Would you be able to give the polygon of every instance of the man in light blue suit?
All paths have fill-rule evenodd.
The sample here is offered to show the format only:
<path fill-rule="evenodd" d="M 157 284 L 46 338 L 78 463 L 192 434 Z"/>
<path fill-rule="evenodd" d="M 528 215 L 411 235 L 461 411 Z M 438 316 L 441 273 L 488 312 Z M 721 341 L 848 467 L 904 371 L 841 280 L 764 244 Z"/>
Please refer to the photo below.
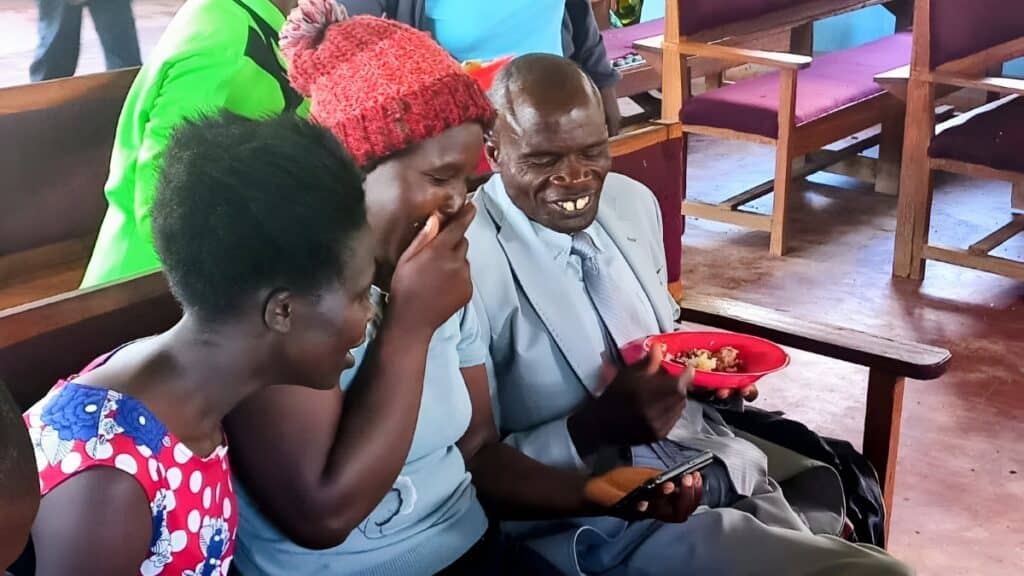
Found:
<path fill-rule="evenodd" d="M 599 472 L 624 461 L 663 469 L 707 448 L 716 454 L 715 463 L 704 470 L 705 506 L 683 524 L 596 518 L 540 523 L 504 523 L 505 533 L 523 542 L 563 574 L 908 574 L 908 569 L 876 548 L 852 545 L 833 536 L 842 522 L 842 494 L 834 470 L 801 459 L 784 449 L 734 434 L 714 408 L 684 396 L 680 380 L 665 374 L 620 369 L 619 346 L 644 335 L 673 330 L 678 309 L 667 292 L 659 210 L 651 192 L 640 183 L 609 172 L 611 163 L 600 96 L 596 88 L 572 62 L 552 56 L 529 55 L 512 62 L 497 80 L 492 95 L 500 116 L 487 141 L 487 154 L 499 173 L 482 186 L 477 196 L 478 214 L 468 233 L 475 305 L 483 337 L 489 344 L 489 371 L 496 418 L 505 441 L 545 464 Z M 821 490 L 791 506 L 769 471 L 769 461 L 774 470 L 788 469 L 781 477 L 807 475 Z"/>

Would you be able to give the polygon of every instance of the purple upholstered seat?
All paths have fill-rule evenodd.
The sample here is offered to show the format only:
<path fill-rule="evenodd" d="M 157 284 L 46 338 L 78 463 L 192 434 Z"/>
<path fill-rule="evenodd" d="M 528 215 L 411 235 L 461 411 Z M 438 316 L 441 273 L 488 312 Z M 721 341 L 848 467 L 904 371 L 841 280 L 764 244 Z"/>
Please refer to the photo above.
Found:
<path fill-rule="evenodd" d="M 1024 101 L 1024 97 L 1009 98 L 993 109 L 977 114 L 962 124 L 947 129 L 933 139 L 929 149 L 929 155 L 933 158 L 951 159 L 969 163 L 983 165 L 994 169 L 1012 171 L 1024 174 Z"/>
<path fill-rule="evenodd" d="M 799 72 L 796 108 L 796 125 L 804 124 L 844 107 L 874 96 L 885 91 L 873 80 L 877 74 L 909 64 L 912 42 L 911 33 L 900 33 L 855 48 L 831 53 L 815 58 L 812 66 Z M 774 138 L 778 138 L 779 73 L 773 72 L 704 93 L 689 100 L 683 112 L 683 124 L 711 126 Z"/>
<path fill-rule="evenodd" d="M 664 18 L 650 21 L 621 28 L 612 28 L 602 31 L 602 35 L 608 59 L 613 60 L 634 52 L 633 43 L 638 40 L 664 34 Z"/>

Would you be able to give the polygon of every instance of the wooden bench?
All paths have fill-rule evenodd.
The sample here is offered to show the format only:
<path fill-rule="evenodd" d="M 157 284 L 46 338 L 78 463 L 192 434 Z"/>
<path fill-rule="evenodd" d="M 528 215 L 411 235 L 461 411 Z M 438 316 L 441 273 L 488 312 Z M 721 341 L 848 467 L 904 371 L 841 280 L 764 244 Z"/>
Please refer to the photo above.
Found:
<path fill-rule="evenodd" d="M 1007 61 L 1024 56 L 1024 9 L 1010 9 L 1000 0 L 916 0 L 914 54 L 907 91 L 908 104 L 903 165 L 893 270 L 894 276 L 920 280 L 924 277 L 926 260 L 935 260 L 1024 280 L 1024 262 L 993 255 L 992 251 L 1024 231 L 1024 215 L 1014 212 L 1024 207 L 1024 80 L 989 75 Z M 929 243 L 933 180 L 935 169 L 975 177 L 1010 182 L 1010 200 L 1005 224 L 966 249 L 938 245 Z M 934 107 L 936 95 L 952 89 L 976 89 L 1006 96 L 938 125 L 928 111 Z"/>
<path fill-rule="evenodd" d="M 15 398 L 24 409 L 40 399 L 58 379 L 73 374 L 89 361 L 125 342 L 166 330 L 180 317 L 180 310 L 168 291 L 164 277 L 159 272 L 90 289 L 69 292 L 0 313 L 0 378 L 7 382 Z M 761 336 L 786 346 L 870 368 L 864 428 L 864 452 L 879 472 L 887 510 L 891 511 L 905 379 L 932 380 L 944 374 L 950 358 L 948 350 L 880 337 L 845 328 L 801 320 L 786 313 L 726 299 L 690 295 L 682 301 L 682 321 Z"/>
<path fill-rule="evenodd" d="M 137 69 L 125 70 L 0 89 L 0 142 L 4 143 L 0 157 L 0 173 L 3 177 L 0 199 L 4 208 L 0 213 L 0 309 L 60 293 L 78 286 L 106 208 L 103 192 L 118 116 Z"/>
<path fill-rule="evenodd" d="M 75 373 L 95 358 L 128 341 L 162 332 L 174 324 L 180 317 L 180 309 L 170 293 L 162 273 L 153 273 L 123 281 L 83 290 L 70 291 L 0 312 L 0 379 L 6 382 L 13 396 L 23 408 L 27 408 L 42 397 L 59 379 Z"/>
<path fill-rule="evenodd" d="M 685 141 L 693 133 L 771 145 L 777 148 L 775 178 L 716 204 L 684 200 L 683 214 L 771 232 L 770 253 L 783 256 L 788 247 L 788 210 L 795 199 L 794 180 L 827 169 L 880 143 L 879 166 L 871 171 L 877 192 L 897 193 L 899 150 L 904 106 L 873 81 L 875 75 L 910 62 L 910 35 L 900 34 L 862 46 L 814 58 L 801 54 L 746 49 L 726 45 L 718 38 L 751 37 L 813 24 L 817 19 L 883 3 L 887 0 L 733 0 L 736 10 L 722 10 L 722 0 L 666 0 L 666 34 L 638 41 L 635 45 L 645 54 L 662 54 L 662 122 L 682 121 Z M 772 73 L 693 96 L 688 93 L 692 72 L 688 66 L 690 56 L 719 60 L 732 65 L 755 64 L 776 70 Z M 774 208 L 771 216 L 746 210 L 742 206 L 774 192 Z M 833 169 L 857 177 L 866 173 L 858 167 L 872 161 L 864 159 L 848 170 L 849 163 Z M 859 138 L 841 148 L 822 151 L 823 147 L 859 133 Z"/>

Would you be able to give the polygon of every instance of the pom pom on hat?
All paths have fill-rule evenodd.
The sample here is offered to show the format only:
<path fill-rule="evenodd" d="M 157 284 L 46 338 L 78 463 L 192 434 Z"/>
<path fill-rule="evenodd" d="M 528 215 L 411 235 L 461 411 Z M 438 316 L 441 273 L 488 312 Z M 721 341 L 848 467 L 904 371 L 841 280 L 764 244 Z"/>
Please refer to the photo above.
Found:
<path fill-rule="evenodd" d="M 348 19 L 347 9 L 335 0 L 301 0 L 289 15 L 280 33 L 280 44 L 281 52 L 293 67 L 301 67 L 314 57 L 316 48 L 323 39 L 329 25 Z M 310 87 L 297 85 L 292 78 L 294 88 L 308 98 Z"/>
<path fill-rule="evenodd" d="M 289 76 L 294 88 L 312 100 L 311 115 L 314 120 L 332 131 L 361 167 L 368 167 L 419 142 L 432 138 L 451 128 L 471 121 L 487 126 L 493 120 L 494 111 L 485 93 L 451 56 L 425 33 L 396 22 L 368 16 L 346 17 L 344 10 L 338 11 L 334 0 L 300 0 L 299 6 L 291 13 L 282 33 L 282 51 L 289 62 Z"/>

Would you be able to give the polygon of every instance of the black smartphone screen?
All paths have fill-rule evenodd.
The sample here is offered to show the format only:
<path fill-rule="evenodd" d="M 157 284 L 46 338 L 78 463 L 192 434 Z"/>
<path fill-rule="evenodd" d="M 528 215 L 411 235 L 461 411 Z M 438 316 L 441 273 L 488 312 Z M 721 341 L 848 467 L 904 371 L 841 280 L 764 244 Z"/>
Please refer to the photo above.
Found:
<path fill-rule="evenodd" d="M 674 480 L 703 468 L 712 463 L 714 457 L 711 451 L 705 450 L 696 457 L 673 467 L 645 482 L 621 499 L 614 507 L 620 508 L 626 507 L 646 498 L 643 497 L 649 492 L 664 483 Z"/>

